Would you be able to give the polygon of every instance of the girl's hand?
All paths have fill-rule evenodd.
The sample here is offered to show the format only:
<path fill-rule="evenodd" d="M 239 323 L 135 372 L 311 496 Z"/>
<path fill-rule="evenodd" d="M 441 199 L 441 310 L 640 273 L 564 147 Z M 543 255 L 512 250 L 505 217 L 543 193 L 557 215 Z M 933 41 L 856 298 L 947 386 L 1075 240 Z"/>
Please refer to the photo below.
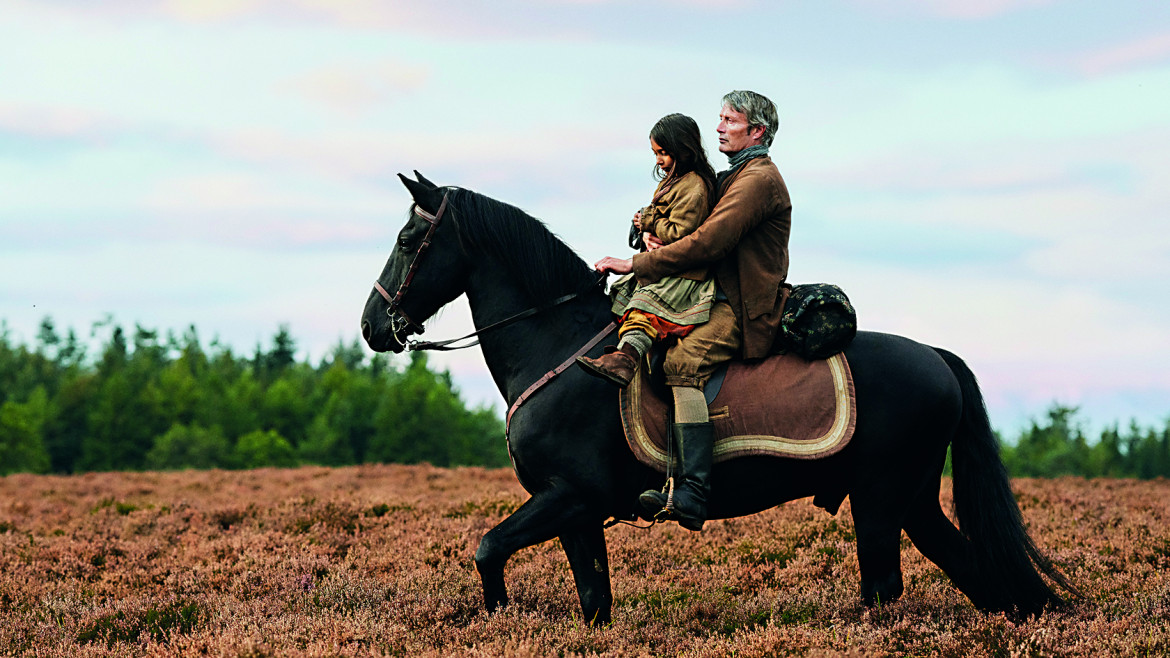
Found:
<path fill-rule="evenodd" d="M 609 272 L 617 274 L 627 274 L 632 272 L 632 259 L 621 259 L 613 257 L 606 257 L 596 262 L 594 267 L 598 272 L 605 273 Z"/>
<path fill-rule="evenodd" d="M 650 233 L 642 233 L 642 239 L 647 251 L 652 251 L 663 246 L 664 245 L 663 241 L 658 238 L 654 235 Z"/>
<path fill-rule="evenodd" d="M 642 230 L 641 219 L 642 215 L 641 211 L 637 211 L 634 215 L 632 220 L 634 227 L 640 231 Z"/>

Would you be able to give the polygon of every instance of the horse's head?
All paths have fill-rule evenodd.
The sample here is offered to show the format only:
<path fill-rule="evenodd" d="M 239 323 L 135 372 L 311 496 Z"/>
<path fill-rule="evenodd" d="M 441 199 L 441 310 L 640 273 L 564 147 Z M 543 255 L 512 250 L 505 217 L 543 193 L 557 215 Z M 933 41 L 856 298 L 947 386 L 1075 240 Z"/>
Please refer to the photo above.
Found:
<path fill-rule="evenodd" d="M 416 171 L 417 182 L 398 174 L 414 199 L 409 219 L 398 235 L 396 243 L 366 303 L 361 322 L 362 336 L 374 351 L 400 353 L 406 348 L 408 336 L 423 332 L 422 324 L 441 308 L 464 292 L 469 269 L 458 238 L 450 188 L 439 188 Z"/>

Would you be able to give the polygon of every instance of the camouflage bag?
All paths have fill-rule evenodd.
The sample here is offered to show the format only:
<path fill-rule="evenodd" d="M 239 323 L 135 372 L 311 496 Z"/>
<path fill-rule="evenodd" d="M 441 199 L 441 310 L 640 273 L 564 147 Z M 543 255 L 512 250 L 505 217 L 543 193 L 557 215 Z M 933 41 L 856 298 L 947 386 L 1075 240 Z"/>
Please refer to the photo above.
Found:
<path fill-rule="evenodd" d="M 780 326 L 774 345 L 774 351 L 794 353 L 808 360 L 824 359 L 844 350 L 856 335 L 857 327 L 855 310 L 844 292 L 835 285 L 823 283 L 800 285 L 793 287 L 785 304 Z"/>

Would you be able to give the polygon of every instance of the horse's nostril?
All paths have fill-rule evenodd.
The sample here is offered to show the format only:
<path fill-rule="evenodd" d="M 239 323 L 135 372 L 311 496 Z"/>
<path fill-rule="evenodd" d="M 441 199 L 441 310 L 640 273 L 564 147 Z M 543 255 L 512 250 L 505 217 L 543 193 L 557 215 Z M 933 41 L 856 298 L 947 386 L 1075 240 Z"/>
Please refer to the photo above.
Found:
<path fill-rule="evenodd" d="M 370 339 L 372 331 L 371 330 L 371 324 L 367 321 L 362 321 L 361 326 L 361 331 L 363 339 L 367 341 Z"/>

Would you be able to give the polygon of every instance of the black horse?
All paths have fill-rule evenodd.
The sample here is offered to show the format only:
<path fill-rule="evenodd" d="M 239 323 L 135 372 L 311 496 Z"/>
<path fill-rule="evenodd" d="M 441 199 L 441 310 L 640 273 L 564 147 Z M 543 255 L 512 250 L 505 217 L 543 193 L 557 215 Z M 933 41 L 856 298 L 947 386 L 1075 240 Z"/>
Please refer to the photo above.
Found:
<path fill-rule="evenodd" d="M 956 355 L 898 336 L 861 331 L 846 352 L 854 378 L 858 409 L 855 435 L 847 447 L 831 457 L 810 461 L 765 457 L 742 458 L 717 465 L 712 476 L 710 517 L 725 518 L 751 514 L 809 495 L 831 511 L 848 495 L 855 525 L 863 601 L 868 605 L 893 601 L 903 593 L 900 554 L 901 531 L 981 609 L 1028 616 L 1063 603 L 1037 569 L 1075 595 L 1075 590 L 1037 549 L 1023 526 L 974 375 Z M 375 351 L 403 352 L 426 319 L 460 295 L 466 293 L 477 329 L 486 363 L 503 398 L 510 406 L 537 380 L 566 360 L 611 321 L 609 299 L 597 285 L 597 274 L 539 221 L 516 208 L 465 189 L 437 187 L 415 172 L 418 182 L 401 177 L 416 203 L 365 307 L 361 325 L 364 339 Z M 484 536 L 474 557 L 489 612 L 507 603 L 504 565 L 517 550 L 559 537 L 572 569 L 585 618 L 596 623 L 610 620 L 612 600 L 603 523 L 610 518 L 631 518 L 638 493 L 661 483 L 661 477 L 635 460 L 623 437 L 614 387 L 572 366 L 535 393 L 510 418 L 509 447 L 517 477 L 532 498 Z M 952 450 L 954 505 L 961 531 L 943 514 L 938 495 L 948 444 Z M 596 356 L 612 334 L 589 352 Z"/>

